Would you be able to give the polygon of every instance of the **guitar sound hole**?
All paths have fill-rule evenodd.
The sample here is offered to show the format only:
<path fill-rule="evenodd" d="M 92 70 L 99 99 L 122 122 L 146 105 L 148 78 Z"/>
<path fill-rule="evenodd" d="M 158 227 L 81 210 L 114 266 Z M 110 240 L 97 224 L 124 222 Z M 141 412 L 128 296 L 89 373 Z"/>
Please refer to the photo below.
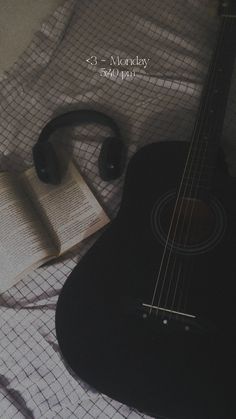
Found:
<path fill-rule="evenodd" d="M 219 202 L 212 198 L 208 204 L 201 200 L 185 197 L 180 199 L 176 206 L 176 194 L 170 193 L 161 198 L 156 204 L 152 213 L 152 229 L 157 238 L 165 245 L 179 253 L 200 253 L 208 251 L 218 243 L 224 233 L 226 224 L 226 219 L 224 211 Z"/>
<path fill-rule="evenodd" d="M 213 211 L 203 202 L 199 200 L 189 198 L 182 198 L 176 208 L 175 214 L 173 218 L 173 226 L 170 232 L 170 239 L 182 246 L 187 246 L 201 243 L 203 241 L 207 240 L 212 234 L 214 230 L 216 221 Z M 167 236 L 174 208 L 174 204 L 171 200 L 166 206 L 165 211 L 162 212 L 160 221 Z"/>

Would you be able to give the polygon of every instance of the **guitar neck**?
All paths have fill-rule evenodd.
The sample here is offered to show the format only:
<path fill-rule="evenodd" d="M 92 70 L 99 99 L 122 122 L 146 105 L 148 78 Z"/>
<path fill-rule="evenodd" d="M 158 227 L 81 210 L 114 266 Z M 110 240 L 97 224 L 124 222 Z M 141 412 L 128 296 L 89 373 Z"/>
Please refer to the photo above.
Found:
<path fill-rule="evenodd" d="M 184 179 L 184 183 L 188 186 L 188 181 L 192 189 L 199 188 L 205 189 L 210 188 L 212 177 L 217 160 L 219 145 L 221 138 L 227 102 L 235 60 L 236 52 L 236 12 L 230 9 L 226 9 L 224 14 L 224 7 L 223 11 L 218 39 L 209 69 L 205 85 L 203 90 L 197 118 L 194 128 L 190 149 L 188 163 L 189 166 Z M 197 184 L 193 183 L 196 179 Z"/>

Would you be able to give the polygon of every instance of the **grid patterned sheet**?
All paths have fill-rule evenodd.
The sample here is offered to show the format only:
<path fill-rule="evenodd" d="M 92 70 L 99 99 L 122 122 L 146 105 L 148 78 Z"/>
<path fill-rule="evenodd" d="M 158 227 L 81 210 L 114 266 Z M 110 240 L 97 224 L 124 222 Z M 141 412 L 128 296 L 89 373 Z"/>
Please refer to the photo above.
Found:
<path fill-rule="evenodd" d="M 121 126 L 123 135 L 129 149 L 129 157 L 140 147 L 149 142 L 172 139 L 185 140 L 190 138 L 203 81 L 205 77 L 218 26 L 217 20 L 210 5 L 212 1 L 202 0 L 67 0 L 42 27 L 29 47 L 13 67 L 0 80 L 0 169 L 18 172 L 32 165 L 31 149 L 44 125 L 54 116 L 64 111 L 86 107 L 103 111 L 114 117 Z M 95 237 L 88 239 L 76 250 L 53 263 L 36 270 L 0 297 L 0 415 L 2 419 L 42 418 L 85 419 L 97 418 L 132 419 L 148 417 L 98 393 L 68 371 L 61 358 L 55 334 L 54 316 L 58 295 L 69 273 L 100 233 Z M 99 179 L 96 161 L 102 139 L 109 134 L 105 128 L 85 126 L 72 130 L 64 130 L 61 139 L 68 154 L 72 152 L 83 174 L 110 216 L 114 217 L 119 205 L 124 177 L 118 181 L 107 183 Z M 136 68 L 137 75 L 133 80 L 101 77 L 99 71 L 102 65 L 92 66 L 85 60 L 93 55 L 103 58 L 113 56 L 150 58 L 148 68 Z M 236 176 L 236 134 L 236 88 L 234 75 L 225 124 L 223 143 L 231 172 Z"/>

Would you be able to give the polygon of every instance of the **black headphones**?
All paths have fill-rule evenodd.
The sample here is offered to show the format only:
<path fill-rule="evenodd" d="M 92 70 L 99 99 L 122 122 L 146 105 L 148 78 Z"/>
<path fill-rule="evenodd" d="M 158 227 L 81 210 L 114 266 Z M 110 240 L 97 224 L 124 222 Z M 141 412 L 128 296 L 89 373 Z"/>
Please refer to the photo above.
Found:
<path fill-rule="evenodd" d="M 61 182 L 62 176 L 58 159 L 52 145 L 49 141 L 51 134 L 59 128 L 79 125 L 85 123 L 97 123 L 104 126 L 108 126 L 114 131 L 114 136 L 106 138 L 102 145 L 98 160 L 99 173 L 102 179 L 106 181 L 115 179 L 121 176 L 124 167 L 126 152 L 126 148 L 120 136 L 120 129 L 112 118 L 100 112 L 92 110 L 77 110 L 62 114 L 50 121 L 43 129 L 39 137 L 37 143 L 32 147 L 33 159 L 37 175 L 38 175 L 39 179 L 45 183 L 58 184 Z"/>

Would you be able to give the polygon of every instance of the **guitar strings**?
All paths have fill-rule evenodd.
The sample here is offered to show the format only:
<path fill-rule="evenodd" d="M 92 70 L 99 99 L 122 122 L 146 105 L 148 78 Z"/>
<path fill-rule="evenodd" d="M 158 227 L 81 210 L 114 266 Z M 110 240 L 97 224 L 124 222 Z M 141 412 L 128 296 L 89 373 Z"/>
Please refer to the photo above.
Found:
<path fill-rule="evenodd" d="M 205 159 L 207 152 L 205 148 L 204 153 L 201 160 L 202 147 L 201 147 L 199 155 L 197 164 L 199 165 L 199 161 L 200 159 L 201 167 L 198 178 L 197 183 L 195 187 L 195 194 L 194 199 L 196 199 L 197 195 L 197 188 L 199 188 L 200 187 L 201 175 L 203 171 L 204 167 Z M 195 201 L 193 201 L 193 204 L 191 210 L 191 214 L 190 214 L 185 243 L 184 242 L 185 246 L 187 243 L 191 227 L 192 219 L 195 206 Z M 226 17 L 222 18 L 224 20 L 224 24 L 222 24 L 221 33 L 222 33 L 222 37 L 224 36 L 224 32 L 226 25 Z M 192 182 L 190 196 L 191 196 L 194 183 L 194 176 L 192 176 L 193 181 Z M 210 134 L 210 131 L 207 132 L 207 138 L 211 134 L 215 127 L 213 127 Z M 175 298 L 174 298 L 172 304 L 172 310 L 175 305 Z M 185 223 L 186 216 L 187 210 L 185 210 L 184 221 L 183 223 Z M 185 306 L 186 308 L 187 300 L 187 292 L 185 300 Z M 213 84 L 215 84 L 216 75 L 213 79 Z M 217 64 L 217 53 L 215 57 Z M 180 310 L 179 305 L 178 303 L 178 311 Z M 232 25 L 232 20 L 230 22 Z M 198 169 L 196 169 L 197 173 Z M 209 96 L 208 99 L 206 100 L 209 100 Z M 183 226 L 182 229 L 183 231 Z"/>
<path fill-rule="evenodd" d="M 199 174 L 196 186 L 195 187 L 195 194 L 194 198 L 198 197 L 197 196 L 197 190 L 200 186 L 201 177 L 201 173 L 202 173 L 205 161 L 206 154 L 206 150 L 205 152 L 202 159 L 200 161 L 201 165 L 201 169 L 199 172 Z M 195 202 L 194 205 L 192 207 L 190 216 L 187 231 L 186 240 L 185 244 L 187 241 L 187 239 L 190 233 L 192 219 L 195 206 Z M 231 18 L 230 22 L 229 20 L 229 24 L 228 26 L 227 24 L 227 29 L 231 29 L 232 28 L 232 24 L 234 24 L 234 23 Z M 211 132 L 208 129 L 207 136 L 213 135 L 212 134 L 213 131 L 214 133 L 215 126 L 213 126 Z M 222 18 L 225 20 L 225 24 L 226 22 L 226 18 Z M 201 153 L 200 154 L 198 161 L 200 159 Z M 226 25 L 224 25 L 224 30 L 225 28 Z M 192 186 L 191 188 L 191 193 L 192 191 Z M 173 301 L 173 305 L 174 307 L 174 303 Z M 214 82 L 215 84 L 215 79 Z M 208 181 L 209 183 L 209 178 Z"/>
<path fill-rule="evenodd" d="M 200 169 L 199 171 L 197 167 L 196 170 L 196 175 L 198 171 L 199 173 L 197 183 L 195 187 L 195 192 L 194 199 L 196 199 L 197 195 L 197 188 L 200 188 L 201 176 L 203 172 L 205 161 L 205 159 L 207 155 L 207 150 L 205 149 L 202 155 L 202 148 L 201 146 L 198 158 L 197 164 L 198 166 L 200 161 Z M 189 232 L 189 228 L 191 227 L 191 223 L 193 212 L 193 210 L 195 206 L 195 201 L 193 201 L 192 210 L 190 220 L 188 227 L 188 234 Z M 208 129 L 208 131 L 205 135 L 207 139 L 214 131 L 215 127 L 216 126 L 212 127 L 211 132 Z M 194 181 L 197 179 L 192 176 L 193 181 L 192 182 L 190 196 L 191 194 L 193 189 Z M 223 29 L 225 29 L 226 18 L 221 18 L 225 20 Z M 215 74 L 213 81 L 213 86 L 215 83 L 216 75 Z"/>
<path fill-rule="evenodd" d="M 170 227 L 168 233 L 166 241 L 166 243 L 160 265 L 159 272 L 154 290 L 152 299 L 151 306 L 153 306 L 155 300 L 157 288 L 158 284 L 160 280 L 165 258 L 167 252 L 167 248 L 172 230 L 174 219 L 179 202 L 180 198 L 180 194 L 182 189 L 183 183 L 188 166 L 191 153 L 193 145 L 193 141 L 191 141 L 187 158 L 182 177 L 176 200 L 175 206 L 173 212 L 172 218 L 170 223 Z M 164 278 L 161 289 L 158 305 L 159 306 L 163 291 L 168 267 L 171 253 L 170 252 L 167 262 L 167 267 L 165 273 Z M 178 217 L 176 227 L 178 226 L 180 216 L 182 208 L 183 203 L 182 199 L 181 203 Z M 197 123 L 193 132 L 193 138 L 194 138 L 196 131 L 197 127 Z M 201 114 L 202 110 L 201 106 L 199 109 L 199 114 Z M 174 237 L 175 238 L 177 230 L 177 228 L 175 228 Z M 173 246 L 173 240 L 172 243 L 171 250 L 172 252 Z M 185 189 L 186 191 L 186 187 L 185 185 Z M 150 311 L 151 313 L 151 308 Z"/>
<path fill-rule="evenodd" d="M 172 278 L 174 278 L 174 274 L 176 265 L 177 260 L 178 261 L 177 276 L 177 281 L 175 281 L 175 285 L 173 295 L 173 301 L 175 301 L 177 293 L 178 285 L 179 287 L 180 278 L 183 277 L 183 282 L 185 282 L 185 277 L 183 270 L 183 266 L 184 266 L 181 260 L 177 259 L 176 254 L 174 260 L 174 265 L 172 268 L 172 272 L 171 281 L 169 281 L 170 285 L 168 291 L 163 307 L 166 308 L 168 305 L 168 300 L 170 295 L 172 282 Z M 172 304 L 173 305 L 170 308 L 172 312 L 174 309 L 174 305 Z M 175 311 L 180 311 L 179 308 L 180 307 L 178 304 L 178 310 Z M 171 319 L 172 317 L 170 314 L 169 318 Z M 181 275 L 182 272 L 182 277 Z"/>
<path fill-rule="evenodd" d="M 232 28 L 233 28 L 235 32 L 235 28 L 236 30 L 235 21 L 232 19 L 230 19 L 229 22 L 228 28 L 230 32 Z M 234 16 L 229 13 L 228 12 L 227 16 L 224 16 L 225 20 L 227 18 L 233 18 Z M 192 216 L 193 210 L 192 211 L 191 216 L 188 228 L 188 232 L 190 228 L 190 226 Z M 197 181 L 197 187 L 199 187 L 200 181 L 201 180 L 199 175 L 198 183 Z M 234 50 L 234 58 L 235 60 L 235 56 L 236 50 Z"/>
<path fill-rule="evenodd" d="M 202 150 L 203 146 L 202 143 L 199 152 L 197 163 L 195 161 L 196 167 L 195 173 L 199 172 L 197 183 L 195 187 L 195 195 L 193 198 L 191 212 L 187 229 L 187 235 L 186 233 L 185 238 L 184 245 L 186 245 L 187 244 L 190 233 L 190 232 L 192 221 L 194 210 L 196 205 L 195 200 L 197 197 L 197 190 L 200 186 L 201 176 L 203 172 L 206 154 L 207 154 L 207 146 L 205 149 L 202 155 Z M 183 229 L 185 224 L 186 218 L 190 204 L 190 202 L 188 202 L 188 204 L 185 209 L 184 215 L 184 219 L 182 225 L 182 229 L 181 234 L 183 233 Z M 222 24 L 221 32 L 222 36 L 220 43 L 222 43 L 223 38 L 224 34 L 226 20 L 223 18 L 221 19 L 225 21 Z M 195 175 L 192 175 L 192 183 L 190 191 L 190 197 L 192 194 L 195 179 Z M 209 93 L 208 97 L 206 99 L 205 105 L 208 106 L 209 96 L 210 98 L 212 93 Z M 215 65 L 217 64 L 218 52 L 220 51 L 218 50 L 216 55 L 215 56 Z M 216 76 L 215 74 L 212 80 L 212 84 L 215 85 Z M 172 310 L 175 305 L 175 297 L 172 302 Z M 198 169 L 199 161 L 200 161 L 201 166 L 200 170 Z M 210 134 L 210 131 L 207 132 L 207 138 Z M 179 282 L 179 276 L 176 281 Z M 212 74 L 210 70 L 208 74 Z M 179 306 L 177 310 L 180 310 Z M 220 45 L 219 49 L 222 47 Z M 185 302 L 185 307 L 186 305 L 186 300 Z M 213 132 L 214 128 L 212 128 Z"/>
<path fill-rule="evenodd" d="M 201 168 L 199 171 L 199 175 L 196 187 L 194 199 L 196 198 L 197 196 L 197 189 L 200 185 L 201 175 L 203 171 L 206 153 L 206 149 L 205 148 L 203 156 L 202 154 L 202 145 L 201 143 L 200 153 L 199 151 L 198 160 L 196 166 L 196 174 L 198 171 L 199 161 L 199 159 L 201 164 Z M 187 230 L 187 235 L 186 233 L 184 245 L 188 244 L 187 243 L 191 227 L 192 219 L 195 206 L 196 205 L 194 200 L 193 199 L 193 202 Z M 182 226 L 182 232 L 183 230 L 183 226 L 185 225 L 186 215 L 188 213 L 188 209 L 189 209 L 190 204 L 188 201 L 188 204 L 185 210 L 184 218 Z M 195 175 L 192 175 L 192 183 L 190 193 L 190 197 L 192 194 L 192 192 L 195 179 Z M 223 38 L 225 26 L 225 24 L 223 24 L 221 29 L 222 37 Z M 175 297 L 172 302 L 172 309 L 175 305 Z M 214 77 L 212 81 L 212 82 L 214 86 L 216 76 L 214 74 Z M 215 59 L 215 63 L 217 63 L 217 55 L 219 54 L 216 54 Z M 182 302 L 180 301 L 178 305 L 178 310 L 180 310 L 179 305 Z M 208 130 L 207 136 L 209 136 L 210 132 Z M 185 308 L 187 302 L 185 297 Z M 207 100 L 208 101 L 209 99 L 210 94 L 209 93 Z M 207 101 L 205 102 L 207 107 L 208 105 Z M 179 281 L 179 278 L 177 278 L 177 281 Z M 211 74 L 212 74 L 210 70 L 209 72 Z M 221 41 L 222 43 L 222 38 Z"/>
<path fill-rule="evenodd" d="M 194 210 L 194 206 L 193 206 L 190 216 L 188 227 L 187 232 L 188 236 L 190 232 L 192 219 Z M 199 188 L 200 186 L 201 177 L 199 176 L 196 186 L 196 188 Z M 204 160 L 203 159 L 202 164 L 204 164 Z M 194 193 L 197 194 L 197 192 Z M 195 197 L 196 199 L 196 196 Z"/>
<path fill-rule="evenodd" d="M 181 199 L 181 203 L 177 220 L 174 233 L 174 236 L 169 254 L 167 261 L 165 272 L 160 295 L 158 303 L 158 307 L 160 304 L 164 288 L 165 280 L 166 282 L 167 273 L 170 263 L 170 259 L 173 251 L 174 239 L 175 239 L 179 223 L 181 213 L 183 204 L 183 199 Z M 176 204 L 177 204 L 174 209 L 173 217 L 172 218 L 172 222 L 175 215 L 175 211 L 178 204 L 181 189 L 182 185 L 182 182 L 185 176 L 185 169 L 184 171 L 179 191 L 177 198 Z M 190 145 L 188 157 L 186 162 L 188 165 L 188 162 L 193 145 L 195 145 L 192 140 Z M 198 127 L 198 118 L 192 135 L 192 138 L 194 138 Z M 200 106 L 199 111 L 199 116 L 203 110 L 203 106 Z M 208 75 L 207 80 L 212 75 L 208 71 Z M 185 185 L 185 189 L 184 193 L 186 192 L 187 188 Z M 191 167 L 193 163 L 193 159 L 191 163 Z M 171 231 L 172 226 L 171 224 L 170 229 Z M 204 104 L 206 107 L 206 102 Z M 188 167 L 189 171 L 190 173 L 190 169 Z M 167 242 L 168 240 L 169 236 L 168 238 L 167 236 Z M 197 152 L 194 153 L 197 154 Z M 159 277 L 160 279 L 160 274 Z"/>
<path fill-rule="evenodd" d="M 201 107 L 200 110 L 201 112 Z M 181 213 L 181 210 L 180 211 Z M 178 219 L 178 221 L 179 221 L 179 220 Z M 173 247 L 173 246 L 172 245 L 172 247 Z M 164 285 L 164 284 L 163 283 L 163 285 Z"/>
<path fill-rule="evenodd" d="M 228 26 L 228 29 L 232 29 L 232 27 L 234 24 L 234 23 L 231 18 Z M 199 187 L 201 179 L 201 175 L 200 173 L 198 179 L 197 183 L 197 187 Z M 204 164 L 204 159 L 202 159 L 201 162 L 201 171 Z M 227 16 L 223 18 L 225 19 L 229 17 L 230 17 L 230 13 L 227 13 Z M 193 209 L 191 214 L 190 221 L 191 222 L 192 215 L 193 213 Z M 188 226 L 188 232 L 190 227 L 190 222 Z M 212 135 L 213 130 L 213 128 L 211 133 Z M 209 131 L 208 134 L 209 135 L 210 135 Z M 196 199 L 196 195 L 195 193 L 195 197 Z M 203 156 L 204 158 L 206 157 L 204 156 Z M 206 153 L 205 154 L 206 156 Z"/>

